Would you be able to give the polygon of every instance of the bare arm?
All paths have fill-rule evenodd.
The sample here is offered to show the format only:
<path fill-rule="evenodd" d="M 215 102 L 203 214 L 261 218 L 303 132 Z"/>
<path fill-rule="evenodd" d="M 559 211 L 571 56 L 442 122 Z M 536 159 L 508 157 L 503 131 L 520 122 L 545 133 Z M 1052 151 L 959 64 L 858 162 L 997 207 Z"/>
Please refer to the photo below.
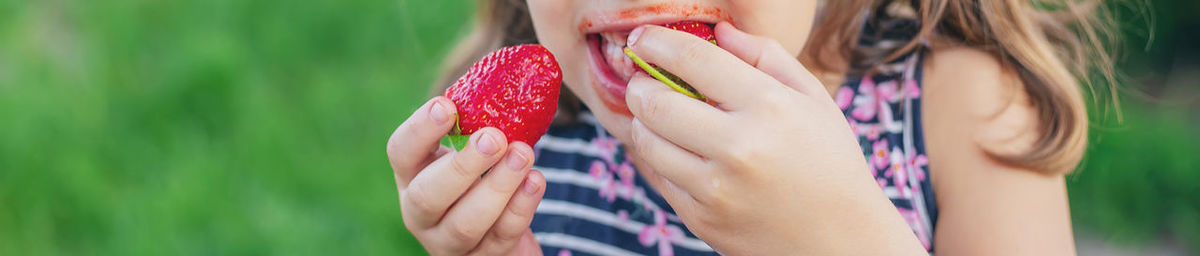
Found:
<path fill-rule="evenodd" d="M 936 192 L 940 215 L 935 232 L 935 252 L 944 255 L 1071 255 L 1075 253 L 1064 179 L 1062 175 L 1051 175 L 1006 165 L 989 157 L 987 152 L 1007 153 L 1020 152 L 1031 147 L 1036 135 L 1037 111 L 1031 106 L 1015 72 L 1005 69 L 997 59 L 981 51 L 965 48 L 950 48 L 934 51 L 926 63 L 923 117 L 933 185 Z"/>

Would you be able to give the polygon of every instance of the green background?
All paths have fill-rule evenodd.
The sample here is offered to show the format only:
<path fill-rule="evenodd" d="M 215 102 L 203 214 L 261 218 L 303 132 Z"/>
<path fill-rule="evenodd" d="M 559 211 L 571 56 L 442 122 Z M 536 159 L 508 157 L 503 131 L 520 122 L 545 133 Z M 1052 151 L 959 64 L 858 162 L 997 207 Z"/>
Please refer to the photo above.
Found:
<path fill-rule="evenodd" d="M 383 145 L 391 131 L 424 101 L 441 60 L 474 12 L 469 1 L 364 0 L 0 0 L 0 255 L 107 254 L 111 255 L 214 254 L 323 254 L 422 254 L 420 245 L 404 230 Z M 1132 248 L 1200 244 L 1200 172 L 1198 128 L 1196 79 L 1200 79 L 1195 33 L 1200 26 L 1185 10 L 1200 10 L 1196 4 L 1182 1 L 1155 1 L 1151 15 L 1126 15 L 1130 45 L 1126 55 L 1125 121 L 1100 123 L 1093 128 L 1093 143 L 1083 169 L 1069 178 L 1077 234 L 1103 245 Z"/>

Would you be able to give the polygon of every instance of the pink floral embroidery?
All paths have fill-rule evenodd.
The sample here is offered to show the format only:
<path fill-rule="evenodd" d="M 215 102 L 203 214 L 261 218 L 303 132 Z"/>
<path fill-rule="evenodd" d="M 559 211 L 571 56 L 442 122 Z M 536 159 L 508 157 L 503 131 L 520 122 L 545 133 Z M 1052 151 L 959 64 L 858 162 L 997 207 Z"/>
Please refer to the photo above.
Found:
<path fill-rule="evenodd" d="M 874 81 L 869 78 L 864 78 L 859 86 L 858 90 L 861 95 L 862 96 L 854 101 L 855 109 L 851 111 L 851 116 L 860 121 L 868 121 L 874 118 L 879 107 L 878 101 L 876 98 L 876 86 Z"/>
<path fill-rule="evenodd" d="M 618 186 L 618 196 L 626 200 L 632 200 L 634 192 L 636 189 L 634 182 L 636 178 L 636 174 L 630 162 L 623 162 L 617 169 L 616 173 L 620 182 Z"/>
<path fill-rule="evenodd" d="M 898 148 L 894 148 L 890 154 L 890 168 L 885 172 L 885 176 L 892 177 L 894 186 L 900 187 L 909 188 L 908 180 L 909 176 L 905 166 L 906 161 L 904 160 L 903 153 Z M 910 189 L 898 189 L 901 196 L 906 198 L 910 196 Z"/>
<path fill-rule="evenodd" d="M 919 98 L 921 95 L 921 91 L 915 79 L 904 79 L 903 89 L 906 95 L 910 98 Z"/>
<path fill-rule="evenodd" d="M 604 178 L 608 173 L 607 167 L 606 167 L 604 162 L 597 160 L 592 163 L 589 169 L 589 175 L 593 178 L 599 180 Z"/>
<path fill-rule="evenodd" d="M 889 103 L 882 102 L 881 98 L 879 105 L 881 106 L 878 112 L 878 116 L 877 116 L 879 123 L 877 126 L 879 129 L 890 132 L 898 132 L 902 130 L 901 124 L 894 119 L 893 114 L 892 108 L 887 105 Z"/>
<path fill-rule="evenodd" d="M 602 181 L 602 185 L 599 191 L 599 195 L 605 199 L 609 202 L 614 202 L 616 198 L 618 188 L 618 184 L 609 178 Z"/>
<path fill-rule="evenodd" d="M 849 88 L 845 87 L 841 87 L 838 91 L 836 95 L 835 100 L 840 109 L 845 110 L 850 106 L 853 100 L 854 94 Z"/>
<path fill-rule="evenodd" d="M 910 152 L 909 156 L 907 163 L 910 168 L 915 171 L 916 177 L 920 182 L 926 180 L 925 173 L 922 168 L 928 164 L 928 160 L 926 156 L 921 154 L 912 155 Z"/>
<path fill-rule="evenodd" d="M 879 138 L 882 132 L 880 128 L 880 125 L 876 124 L 862 124 L 861 126 L 865 127 L 864 132 L 864 134 L 868 140 L 875 140 Z"/>
<path fill-rule="evenodd" d="M 614 137 L 610 137 L 601 135 L 590 142 L 595 148 L 599 149 L 600 155 L 606 162 L 611 164 L 615 164 L 615 156 L 617 152 L 618 141 Z"/>
<path fill-rule="evenodd" d="M 878 138 L 880 131 L 896 132 L 900 131 L 902 127 L 893 117 L 893 111 L 889 104 L 899 101 L 901 99 L 896 80 L 891 80 L 876 84 L 871 78 L 864 78 L 859 86 L 859 90 L 860 96 L 853 101 L 855 107 L 851 112 L 851 118 L 861 121 L 868 121 L 876 117 L 879 122 L 874 131 L 867 130 L 868 138 L 872 140 Z"/>
<path fill-rule="evenodd" d="M 572 256 L 572 254 L 569 250 L 563 249 L 559 251 L 557 255 L 560 256 Z"/>
<path fill-rule="evenodd" d="M 657 244 L 659 251 L 659 255 L 669 256 L 673 255 L 673 249 L 672 242 L 681 241 L 685 236 L 682 229 L 674 225 L 667 224 L 665 214 L 661 211 L 654 211 L 655 224 L 645 226 L 639 233 L 639 242 L 645 246 L 651 246 Z"/>
<path fill-rule="evenodd" d="M 896 73 L 884 74 L 874 77 L 863 77 L 855 89 L 851 86 L 840 88 L 834 96 L 834 100 L 844 112 L 852 132 L 857 135 L 863 146 L 871 145 L 866 151 L 868 164 L 879 186 L 884 189 L 892 200 L 907 200 L 909 204 L 896 204 L 898 209 L 925 247 L 929 250 L 932 240 L 932 230 L 928 222 L 931 218 L 920 207 L 929 207 L 921 203 L 932 203 L 926 199 L 922 188 L 929 185 L 926 168 L 929 163 L 927 157 L 913 147 L 914 140 L 910 140 L 905 133 L 916 132 L 908 129 L 920 129 L 920 124 L 911 106 L 918 106 L 921 93 L 919 82 L 914 77 L 918 57 L 912 57 L 907 60 L 909 66 L 899 78 L 895 78 Z"/>
<path fill-rule="evenodd" d="M 890 80 L 878 84 L 876 88 L 876 92 L 878 97 L 880 101 L 893 102 L 897 102 L 899 99 L 898 87 L 895 80 Z"/>
<path fill-rule="evenodd" d="M 889 152 L 888 149 L 889 147 L 887 139 L 883 139 L 877 141 L 873 143 L 872 150 L 872 154 L 869 161 L 873 167 L 877 170 L 882 170 L 887 167 L 889 158 L 888 156 Z"/>

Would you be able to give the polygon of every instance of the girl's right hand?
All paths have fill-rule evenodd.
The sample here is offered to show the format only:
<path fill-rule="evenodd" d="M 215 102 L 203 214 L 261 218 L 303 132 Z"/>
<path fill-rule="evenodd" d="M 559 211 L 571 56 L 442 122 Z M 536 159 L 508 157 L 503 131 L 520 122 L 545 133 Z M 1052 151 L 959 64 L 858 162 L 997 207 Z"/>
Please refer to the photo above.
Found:
<path fill-rule="evenodd" d="M 451 101 L 443 97 L 435 97 L 413 113 L 391 136 L 387 144 L 387 151 L 399 192 L 403 223 L 431 255 L 541 255 L 541 250 L 529 227 L 531 220 L 544 192 L 545 180 L 539 172 L 531 170 L 533 155 L 531 147 L 523 142 L 506 143 L 506 137 L 498 129 L 487 127 L 472 134 L 466 147 L 458 152 L 439 144 L 440 139 L 453 127 L 456 108 Z"/>

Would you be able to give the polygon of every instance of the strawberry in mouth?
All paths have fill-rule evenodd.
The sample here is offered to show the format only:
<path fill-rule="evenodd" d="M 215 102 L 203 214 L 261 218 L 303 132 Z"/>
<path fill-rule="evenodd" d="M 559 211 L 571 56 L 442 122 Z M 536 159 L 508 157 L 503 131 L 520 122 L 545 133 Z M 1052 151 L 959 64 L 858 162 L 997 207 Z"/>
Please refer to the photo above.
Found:
<path fill-rule="evenodd" d="M 615 97 L 622 107 L 627 83 L 637 71 L 636 66 L 631 59 L 624 55 L 622 50 L 626 44 L 626 40 L 630 31 L 626 30 L 624 31 L 614 31 L 591 34 L 587 36 L 592 69 L 605 93 Z"/>
<path fill-rule="evenodd" d="M 611 31 L 592 34 L 587 36 L 594 72 L 603 88 L 608 94 L 620 98 L 622 107 L 626 87 L 628 82 L 636 72 L 645 72 L 683 94 L 703 101 L 705 97 L 681 79 L 664 70 L 643 61 L 630 51 L 627 50 L 626 43 L 630 31 Z M 715 44 L 715 36 L 713 32 L 713 24 L 694 21 L 681 21 L 661 25 L 665 27 L 689 33 Z"/>

